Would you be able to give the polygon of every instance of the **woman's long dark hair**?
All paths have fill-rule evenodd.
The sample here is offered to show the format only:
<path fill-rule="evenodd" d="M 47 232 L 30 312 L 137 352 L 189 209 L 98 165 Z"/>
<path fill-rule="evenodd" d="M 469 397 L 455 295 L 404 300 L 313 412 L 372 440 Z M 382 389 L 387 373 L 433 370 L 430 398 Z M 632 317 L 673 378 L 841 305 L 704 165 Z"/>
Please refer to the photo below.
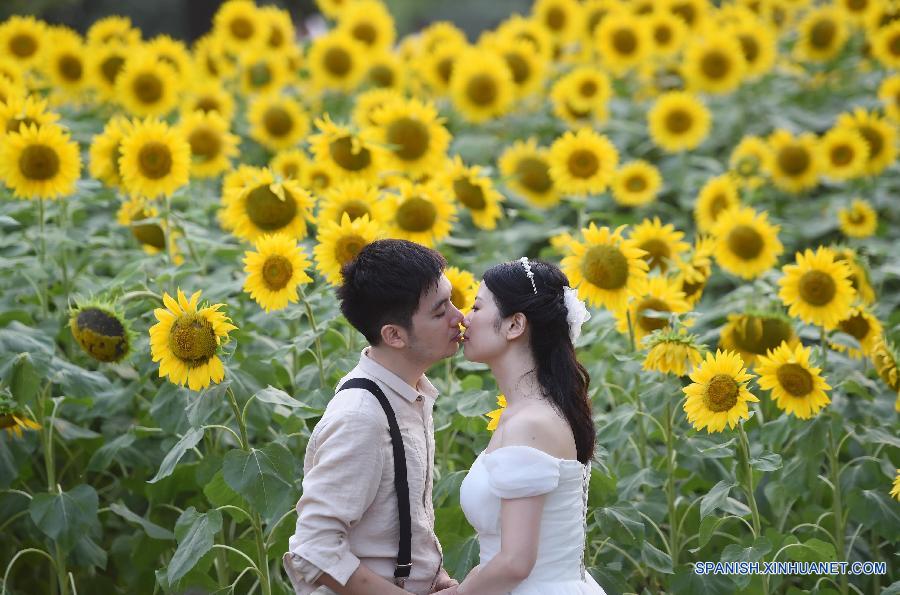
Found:
<path fill-rule="evenodd" d="M 534 277 L 536 295 L 522 262 L 515 261 L 497 264 L 484 272 L 483 281 L 493 294 L 501 316 L 506 317 L 522 311 L 530 326 L 530 349 L 536 364 L 537 379 L 545 394 L 565 416 L 573 432 L 579 461 L 585 464 L 592 458 L 595 445 L 595 434 L 588 391 L 590 377 L 586 369 L 577 361 L 573 344 L 569 337 L 563 287 L 569 284 L 567 276 L 556 266 L 539 260 L 529 260 L 529 265 Z"/>

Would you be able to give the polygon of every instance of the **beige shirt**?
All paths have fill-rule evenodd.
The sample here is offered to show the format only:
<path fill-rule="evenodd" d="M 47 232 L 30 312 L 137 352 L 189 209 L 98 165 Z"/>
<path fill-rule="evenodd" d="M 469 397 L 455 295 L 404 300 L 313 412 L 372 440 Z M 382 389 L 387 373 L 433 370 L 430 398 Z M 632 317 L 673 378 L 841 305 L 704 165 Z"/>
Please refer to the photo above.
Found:
<path fill-rule="evenodd" d="M 394 480 L 393 456 L 386 415 L 376 397 L 364 389 L 348 389 L 336 393 L 311 435 L 304 458 L 303 493 L 296 507 L 298 516 L 295 533 L 289 540 L 289 550 L 282 560 L 297 595 L 307 595 L 316 589 L 314 583 L 324 571 L 343 586 L 361 563 L 377 574 L 393 582 L 399 539 L 399 517 Z M 359 364 L 338 382 L 360 377 L 372 379 L 382 388 L 396 415 L 406 454 L 412 528 L 412 569 L 403 589 L 418 594 L 431 594 L 442 563 L 442 550 L 434 530 L 435 519 L 432 499 L 434 448 L 433 408 L 438 392 L 423 374 L 417 382 L 418 391 L 368 356 L 367 348 L 362 351 Z"/>

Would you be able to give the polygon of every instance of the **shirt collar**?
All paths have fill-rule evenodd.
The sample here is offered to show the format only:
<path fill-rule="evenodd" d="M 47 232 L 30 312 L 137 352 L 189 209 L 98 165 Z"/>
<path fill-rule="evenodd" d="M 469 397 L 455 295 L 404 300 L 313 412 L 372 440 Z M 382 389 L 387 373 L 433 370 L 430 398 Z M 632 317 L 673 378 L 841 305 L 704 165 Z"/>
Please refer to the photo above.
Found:
<path fill-rule="evenodd" d="M 368 346 L 361 351 L 359 365 L 362 370 L 385 384 L 408 401 L 414 402 L 421 393 L 433 400 L 439 395 L 437 390 L 423 373 L 417 381 L 417 389 L 412 387 L 394 373 L 370 357 L 368 353 Z"/>

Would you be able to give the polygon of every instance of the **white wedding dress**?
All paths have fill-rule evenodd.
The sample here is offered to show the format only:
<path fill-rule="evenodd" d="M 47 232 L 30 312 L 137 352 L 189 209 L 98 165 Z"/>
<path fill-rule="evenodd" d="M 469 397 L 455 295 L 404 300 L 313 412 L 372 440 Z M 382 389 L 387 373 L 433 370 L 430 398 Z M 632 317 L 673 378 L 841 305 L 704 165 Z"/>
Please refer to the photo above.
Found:
<path fill-rule="evenodd" d="M 540 450 L 525 446 L 506 446 L 478 456 L 461 485 L 460 492 L 461 507 L 468 521 L 477 531 L 480 548 L 480 561 L 483 566 L 498 553 L 500 548 L 500 500 L 547 494 L 541 522 L 537 560 L 528 578 L 511 591 L 511 595 L 606 595 L 603 590 L 585 569 L 583 559 L 586 527 L 587 489 L 590 468 L 576 460 L 558 459 Z"/>

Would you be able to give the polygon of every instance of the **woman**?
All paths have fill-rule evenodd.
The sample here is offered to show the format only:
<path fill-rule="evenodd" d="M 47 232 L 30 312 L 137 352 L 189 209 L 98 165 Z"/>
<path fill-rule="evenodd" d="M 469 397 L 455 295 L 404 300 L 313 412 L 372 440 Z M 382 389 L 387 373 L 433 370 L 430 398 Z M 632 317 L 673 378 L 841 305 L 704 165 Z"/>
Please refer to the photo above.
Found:
<path fill-rule="evenodd" d="M 523 258 L 518 261 L 499 264 L 485 272 L 472 311 L 465 317 L 464 354 L 468 360 L 488 364 L 508 404 L 485 451 L 479 455 L 461 486 L 461 504 L 466 517 L 478 532 L 481 560 L 460 585 L 440 593 L 480 595 L 606 595 L 584 568 L 584 550 L 587 491 L 595 439 L 588 394 L 589 374 L 576 359 L 573 343 L 580 333 L 581 324 L 590 316 L 563 274 L 555 265 Z"/>

